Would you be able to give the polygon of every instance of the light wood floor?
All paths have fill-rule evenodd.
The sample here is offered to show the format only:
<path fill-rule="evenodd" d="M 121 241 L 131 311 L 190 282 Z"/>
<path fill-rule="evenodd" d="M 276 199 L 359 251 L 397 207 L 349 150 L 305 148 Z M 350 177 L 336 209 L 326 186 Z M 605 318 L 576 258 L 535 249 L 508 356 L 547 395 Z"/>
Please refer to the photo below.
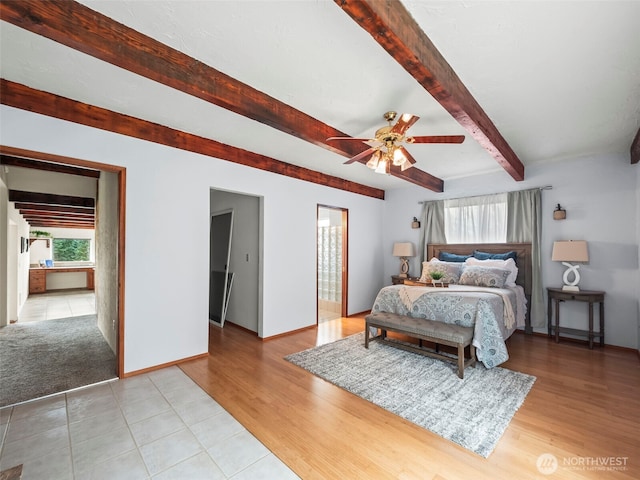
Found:
<path fill-rule="evenodd" d="M 283 356 L 362 331 L 364 318 L 350 317 L 323 323 L 320 327 L 265 341 L 232 325 L 210 329 L 209 357 L 181 364 L 181 368 L 303 479 L 520 479 L 537 478 L 570 479 L 597 478 L 640 479 L 640 362 L 635 352 L 609 348 L 589 350 L 586 346 L 570 343 L 556 344 L 545 337 L 516 334 L 507 342 L 511 357 L 504 367 L 537 376 L 537 381 L 492 454 L 485 459 L 318 378 L 284 360 Z M 542 475 L 535 464 L 545 452 L 556 457 L 559 466 L 553 475 Z M 593 462 L 612 461 L 623 463 L 606 472 L 593 466 Z"/>

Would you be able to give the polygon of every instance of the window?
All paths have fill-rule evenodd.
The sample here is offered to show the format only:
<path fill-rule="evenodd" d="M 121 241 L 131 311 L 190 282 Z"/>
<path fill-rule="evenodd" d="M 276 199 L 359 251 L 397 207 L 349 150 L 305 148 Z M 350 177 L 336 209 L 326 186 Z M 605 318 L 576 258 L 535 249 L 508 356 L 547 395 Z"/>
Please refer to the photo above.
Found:
<path fill-rule="evenodd" d="M 506 242 L 507 232 L 507 193 L 491 195 L 444 200 L 444 213 L 445 235 L 448 243 L 495 243 Z"/>
<path fill-rule="evenodd" d="M 52 240 L 53 246 L 53 260 L 57 262 L 86 262 L 90 260 L 90 239 L 77 239 L 55 238 Z"/>

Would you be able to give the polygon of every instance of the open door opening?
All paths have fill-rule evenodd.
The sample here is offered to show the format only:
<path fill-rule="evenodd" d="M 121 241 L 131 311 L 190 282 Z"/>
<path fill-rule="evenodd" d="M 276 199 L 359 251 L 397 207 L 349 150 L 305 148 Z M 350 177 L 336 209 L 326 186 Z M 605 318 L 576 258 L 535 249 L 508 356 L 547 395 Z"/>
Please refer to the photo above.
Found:
<path fill-rule="evenodd" d="M 210 228 L 210 271 L 209 320 L 222 328 L 225 322 L 234 275 L 229 269 L 232 242 L 233 222 L 233 210 L 226 210 L 212 214 Z"/>
<path fill-rule="evenodd" d="M 348 213 L 347 209 L 318 205 L 317 212 L 317 322 L 319 323 L 347 316 L 347 245 L 348 237 L 347 233 Z"/>
<path fill-rule="evenodd" d="M 29 330 L 17 346 L 31 353 L 28 357 L 30 370 L 45 377 L 42 381 L 26 374 L 26 364 L 22 364 L 22 371 L 16 371 L 12 360 L 3 362 L 11 368 L 21 392 L 7 385 L 6 391 L 23 396 L 8 403 L 24 401 L 83 386 L 108 378 L 124 376 L 124 314 L 125 268 L 124 263 L 126 187 L 126 169 L 122 167 L 6 146 L 0 146 L 5 165 L 15 157 L 30 163 L 30 166 L 16 165 L 5 166 L 5 173 L 9 179 L 13 169 L 21 169 L 21 189 L 29 194 L 40 194 L 44 178 L 48 189 L 60 188 L 60 175 L 64 175 L 66 188 L 73 183 L 69 175 L 69 167 L 76 167 L 74 175 L 80 178 L 91 178 L 87 183 L 95 182 L 96 211 L 95 216 L 95 271 L 91 277 L 92 292 L 63 291 L 79 288 L 67 274 L 85 276 L 80 272 L 42 272 L 46 275 L 34 275 L 34 292 L 30 291 L 31 269 L 38 273 L 39 256 L 32 251 L 33 241 L 29 234 L 35 222 L 30 222 L 28 231 L 14 233 L 16 242 L 0 253 L 0 257 L 9 255 L 16 266 L 9 269 L 7 278 L 11 286 L 0 290 L 10 308 L 6 309 L 6 321 L 17 319 L 16 329 L 25 327 Z M 60 321 L 92 316 L 90 330 L 95 336 L 84 335 L 85 331 L 61 339 L 54 335 L 46 336 L 47 330 L 62 331 L 51 327 Z M 82 352 L 62 364 L 49 359 L 53 352 Z M 0 204 L 3 214 L 9 213 L 10 187 Z M 58 366 L 54 373 L 60 373 L 60 381 L 56 380 L 44 367 Z M 29 344 L 35 337 L 42 354 L 33 355 L 33 347 Z M 89 297 L 76 302 L 69 299 L 77 293 L 78 297 L 89 292 Z M 36 337 L 36 325 L 42 325 L 44 332 L 42 337 Z M 29 297 L 39 303 L 33 309 L 29 308 Z M 43 348 L 48 341 L 55 342 L 55 348 Z M 25 235 L 24 252 L 20 248 L 20 238 Z M 61 348 L 63 341 L 73 342 L 73 346 Z M 100 375 L 106 371 L 105 378 L 93 375 L 99 370 Z M 46 162 L 48 168 L 42 168 L 39 161 Z M 104 355 L 97 356 L 98 346 Z"/>

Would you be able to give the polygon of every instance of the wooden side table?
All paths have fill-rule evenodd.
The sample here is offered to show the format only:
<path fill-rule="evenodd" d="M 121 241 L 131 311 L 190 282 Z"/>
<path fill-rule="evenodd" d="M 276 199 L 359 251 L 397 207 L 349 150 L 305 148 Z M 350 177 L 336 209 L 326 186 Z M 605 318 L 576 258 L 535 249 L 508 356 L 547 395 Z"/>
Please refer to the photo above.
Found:
<path fill-rule="evenodd" d="M 561 288 L 547 288 L 548 296 L 548 337 L 555 335 L 555 341 L 559 343 L 560 333 L 570 334 L 576 336 L 584 336 L 588 338 L 589 348 L 593 349 L 593 342 L 594 338 L 599 338 L 600 347 L 604 347 L 604 323 L 605 319 L 604 314 L 604 291 L 595 291 L 583 290 L 575 292 L 562 290 Z M 563 327 L 560 327 L 559 304 L 563 301 L 576 301 L 588 303 L 588 331 Z M 593 303 L 599 303 L 599 332 L 594 332 Z M 553 303 L 555 306 L 555 321 L 552 327 Z"/>
<path fill-rule="evenodd" d="M 404 284 L 406 280 L 417 281 L 420 279 L 417 277 L 402 277 L 399 275 L 392 275 L 391 280 L 392 278 L 392 283 L 393 285 Z"/>

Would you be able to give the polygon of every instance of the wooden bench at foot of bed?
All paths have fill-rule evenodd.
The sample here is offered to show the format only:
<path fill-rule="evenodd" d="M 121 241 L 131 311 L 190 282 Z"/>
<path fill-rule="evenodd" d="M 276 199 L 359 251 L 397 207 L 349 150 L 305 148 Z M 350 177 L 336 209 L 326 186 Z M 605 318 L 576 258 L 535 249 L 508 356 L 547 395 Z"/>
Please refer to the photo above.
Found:
<path fill-rule="evenodd" d="M 421 318 L 417 318 L 386 312 L 375 312 L 366 316 L 365 337 L 365 348 L 368 348 L 370 337 L 370 327 L 379 328 L 382 332 L 380 340 L 396 347 L 454 363 L 458 366 L 458 376 L 462 379 L 464 375 L 464 367 L 475 366 L 476 359 L 475 348 L 472 343 L 474 328 L 438 322 Z M 392 341 L 387 338 L 387 331 L 395 332 L 435 343 L 436 350 L 428 349 L 421 346 L 415 346 L 404 342 Z M 437 349 L 439 343 L 457 348 L 457 359 L 440 354 Z M 464 352 L 466 346 L 470 346 L 470 358 L 466 360 Z"/>

